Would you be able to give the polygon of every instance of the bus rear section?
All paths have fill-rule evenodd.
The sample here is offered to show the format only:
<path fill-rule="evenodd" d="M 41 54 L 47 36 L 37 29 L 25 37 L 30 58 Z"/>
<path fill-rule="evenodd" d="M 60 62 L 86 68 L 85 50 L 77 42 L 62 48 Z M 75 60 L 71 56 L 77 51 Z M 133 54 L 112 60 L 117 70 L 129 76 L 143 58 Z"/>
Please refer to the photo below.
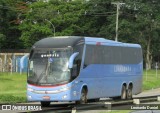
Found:
<path fill-rule="evenodd" d="M 79 78 L 84 80 L 82 80 L 82 81 L 87 84 L 87 100 L 93 100 L 101 98 L 109 97 L 114 98 L 120 97 L 122 99 L 131 99 L 133 94 L 134 95 L 140 93 L 142 89 L 142 82 L 143 66 L 142 49 L 140 45 L 136 44 L 131 44 L 112 41 L 111 40 L 91 38 L 87 38 L 85 44 L 85 53 L 82 59 L 84 59 L 82 63 L 83 64 L 83 68 L 80 73 Z"/>

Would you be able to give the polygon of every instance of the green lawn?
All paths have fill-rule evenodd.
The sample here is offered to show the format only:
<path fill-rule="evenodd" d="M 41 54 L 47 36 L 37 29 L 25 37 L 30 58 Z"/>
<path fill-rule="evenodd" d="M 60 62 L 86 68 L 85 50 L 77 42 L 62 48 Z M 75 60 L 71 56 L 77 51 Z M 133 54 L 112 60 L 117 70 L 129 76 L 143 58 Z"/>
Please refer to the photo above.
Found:
<path fill-rule="evenodd" d="M 26 102 L 26 73 L 25 73 L 21 75 L 18 73 L 12 73 L 14 74 L 8 73 L 0 73 L 0 103 L 11 103 L 22 102 Z M 160 71 L 158 71 L 158 77 L 156 77 L 156 73 L 155 70 L 154 70 L 147 71 L 147 75 L 145 70 L 144 72 L 143 79 L 143 90 L 148 90 L 153 88 L 157 88 L 159 87 L 160 89 Z M 116 111 L 114 112 L 118 112 L 118 113 L 120 112 Z"/>
<path fill-rule="evenodd" d="M 14 74 L 8 73 L 0 73 L 0 103 L 11 103 L 22 102 L 26 102 L 26 74 L 19 75 L 21 74 L 18 73 L 12 73 Z"/>
<path fill-rule="evenodd" d="M 160 70 L 157 71 L 157 77 L 156 75 L 156 71 L 154 70 L 150 70 L 146 71 L 148 72 L 144 71 L 143 78 L 143 85 L 142 89 L 145 90 L 153 89 L 156 88 L 160 88 Z"/>

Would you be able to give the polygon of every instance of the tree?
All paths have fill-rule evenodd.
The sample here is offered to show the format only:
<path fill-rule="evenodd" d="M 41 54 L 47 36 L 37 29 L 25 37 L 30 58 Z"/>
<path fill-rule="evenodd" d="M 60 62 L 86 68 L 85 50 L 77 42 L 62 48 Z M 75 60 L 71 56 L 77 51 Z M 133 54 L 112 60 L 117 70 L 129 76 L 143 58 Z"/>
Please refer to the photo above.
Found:
<path fill-rule="evenodd" d="M 3 44 L 1 41 L 0 43 L 1 43 L 0 45 L 2 45 L 1 48 L 6 49 L 17 48 L 21 47 L 21 44 L 19 38 L 21 32 L 18 30 L 19 20 L 19 16 L 17 4 L 22 3 L 24 2 L 21 0 L 14 1 L 10 0 L 1 0 L 0 3 L 0 16 L 1 20 L 0 25 L 1 26 L 0 30 L 0 34 L 2 34 L 2 37 L 0 37 L 1 38 L 3 37 L 3 39 L 1 39 L 0 40 L 3 40 Z M 20 43 L 17 43 L 18 42 Z"/>
<path fill-rule="evenodd" d="M 117 0 L 54 0 L 49 0 L 49 2 L 38 1 L 34 0 L 15 0 L 17 1 L 9 0 L 1 0 L 0 3 L 0 27 L 0 40 L 1 48 L 29 48 L 37 41 L 43 38 L 48 37 L 54 36 L 54 28 L 56 36 L 67 35 L 76 35 L 85 36 L 102 37 L 113 40 L 115 39 L 116 13 L 116 7 L 110 3 Z M 159 43 L 160 43 L 159 37 L 160 35 L 160 15 L 159 0 L 149 0 L 151 1 L 143 0 L 123 0 L 124 4 L 119 10 L 119 35 L 118 40 L 124 42 L 134 43 L 138 43 L 142 45 L 145 65 L 146 69 L 150 69 L 152 62 L 155 62 L 158 57 L 160 60 L 160 55 L 158 51 L 160 47 Z"/>
<path fill-rule="evenodd" d="M 136 39 L 141 45 L 142 43 L 144 55 L 146 65 L 145 63 L 146 70 L 147 69 L 151 69 L 152 59 L 154 56 L 154 54 L 152 54 L 157 52 L 157 49 L 156 52 L 154 48 L 158 48 L 156 46 L 156 44 L 152 44 L 156 41 L 160 42 L 157 40 L 159 36 L 160 24 L 159 26 L 160 19 L 159 21 L 160 14 L 158 12 L 160 11 L 159 6 L 159 2 L 158 0 L 154 0 L 148 1 L 142 0 L 140 1 L 136 0 L 133 2 L 131 1 L 127 4 L 129 4 L 130 8 L 135 9 L 137 10 L 135 12 L 134 10 L 135 17 L 136 15 L 136 20 L 132 23 L 134 23 L 132 30 L 133 29 L 136 34 L 137 35 L 132 35 L 137 37 L 137 39 Z"/>
<path fill-rule="evenodd" d="M 123 42 L 138 43 L 142 45 L 144 56 L 145 66 L 147 69 L 151 69 L 151 66 L 153 59 L 157 53 L 157 48 L 160 48 L 155 42 L 159 42 L 159 27 L 160 29 L 159 23 L 160 21 L 159 6 L 160 1 L 156 0 L 149 0 L 151 1 L 143 0 L 133 0 L 135 1 L 128 0 L 124 0 L 125 5 L 121 6 L 119 10 L 120 13 L 119 18 L 119 36 L 118 40 Z M 110 1 L 96 0 L 96 1 L 93 0 L 88 2 L 94 5 L 90 5 L 89 9 L 93 12 L 94 12 L 92 15 L 96 14 L 96 17 L 92 17 L 94 18 L 92 22 L 93 22 L 96 27 L 94 31 L 98 34 L 94 36 L 98 36 L 105 37 L 108 39 L 113 39 L 114 41 L 115 33 L 115 26 L 116 10 L 114 6 L 109 4 L 115 0 Z M 94 30 L 94 28 L 90 26 L 90 30 Z"/>
<path fill-rule="evenodd" d="M 86 34 L 88 36 L 98 37 L 102 37 L 110 39 L 113 39 L 113 36 L 109 34 L 111 34 L 112 33 L 108 33 L 108 26 L 112 20 L 107 19 L 115 13 L 114 11 L 113 13 L 113 8 L 111 4 L 111 0 L 105 1 L 107 0 L 92 0 L 87 2 L 86 1 L 86 5 L 87 5 L 85 10 L 86 10 L 84 15 L 81 18 L 83 19 L 80 19 L 82 24 L 82 26 L 84 29 L 84 34 Z"/>
<path fill-rule="evenodd" d="M 30 10 L 25 16 L 25 18 L 19 28 L 22 32 L 20 39 L 24 42 L 26 48 L 27 47 L 31 47 L 35 41 L 37 41 L 45 37 L 53 36 L 54 35 L 53 30 L 55 27 L 56 36 L 65 35 L 74 35 L 78 32 L 77 31 L 81 30 L 79 26 L 77 24 L 78 21 L 84 6 L 81 1 L 75 0 L 77 1 L 68 1 L 51 0 L 48 2 L 43 2 L 41 1 L 30 4 Z"/>

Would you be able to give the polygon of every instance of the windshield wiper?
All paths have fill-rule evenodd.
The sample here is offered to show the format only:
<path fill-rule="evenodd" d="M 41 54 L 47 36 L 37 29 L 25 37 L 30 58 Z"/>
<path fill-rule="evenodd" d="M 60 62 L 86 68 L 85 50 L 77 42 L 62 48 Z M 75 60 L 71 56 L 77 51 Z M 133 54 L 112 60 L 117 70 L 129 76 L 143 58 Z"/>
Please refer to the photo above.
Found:
<path fill-rule="evenodd" d="M 44 71 L 40 74 L 39 78 L 38 78 L 36 83 L 38 84 L 38 83 L 43 77 L 44 72 L 45 74 L 45 76 L 44 76 L 46 80 L 46 84 L 47 82 L 47 78 L 49 70 L 50 64 L 49 59 L 48 57 L 47 65 L 46 63 L 45 70 L 42 70 Z"/>
<path fill-rule="evenodd" d="M 49 58 L 48 59 L 46 67 L 45 77 L 47 77 L 45 78 L 46 80 L 47 83 L 47 78 L 48 74 L 50 65 Z"/>
<path fill-rule="evenodd" d="M 45 74 L 45 70 L 43 71 L 42 72 L 36 82 L 37 85 L 38 83 L 43 77 L 44 72 Z"/>
<path fill-rule="evenodd" d="M 45 73 L 46 75 L 45 71 L 46 73 L 47 63 L 45 67 L 45 68 L 40 75 L 36 82 L 37 85 L 39 81 L 43 78 L 43 74 Z"/>

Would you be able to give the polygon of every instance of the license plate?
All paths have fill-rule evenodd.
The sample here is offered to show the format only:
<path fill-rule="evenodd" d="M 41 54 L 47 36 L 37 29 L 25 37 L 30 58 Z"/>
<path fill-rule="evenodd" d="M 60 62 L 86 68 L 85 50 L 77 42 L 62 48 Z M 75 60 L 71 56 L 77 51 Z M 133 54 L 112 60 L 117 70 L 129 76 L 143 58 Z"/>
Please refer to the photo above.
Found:
<path fill-rule="evenodd" d="M 43 96 L 43 100 L 50 100 L 50 96 Z"/>

